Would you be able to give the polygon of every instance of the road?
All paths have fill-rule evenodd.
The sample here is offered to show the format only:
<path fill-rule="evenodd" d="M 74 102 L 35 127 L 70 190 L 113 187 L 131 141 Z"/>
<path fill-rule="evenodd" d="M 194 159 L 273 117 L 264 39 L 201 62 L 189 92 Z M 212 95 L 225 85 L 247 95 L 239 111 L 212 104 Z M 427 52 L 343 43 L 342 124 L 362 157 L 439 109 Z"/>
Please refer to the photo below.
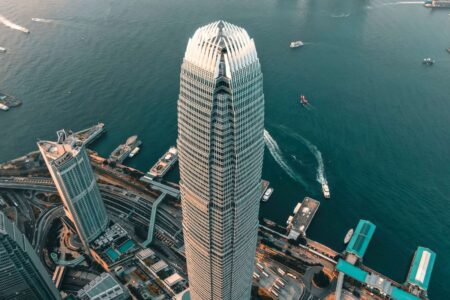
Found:
<path fill-rule="evenodd" d="M 132 191 L 117 187 L 105 184 L 99 184 L 99 188 L 106 207 L 109 211 L 113 211 L 118 215 L 125 215 L 127 220 L 138 226 L 148 226 L 151 214 L 151 209 L 155 199 L 153 195 L 145 195 L 140 191 Z M 161 232 L 166 234 L 172 239 L 174 244 L 182 244 L 180 213 L 178 210 L 162 203 L 157 211 L 156 228 Z M 7 189 L 36 190 L 35 191 L 55 193 L 56 189 L 51 178 L 0 178 L 0 188 Z"/>

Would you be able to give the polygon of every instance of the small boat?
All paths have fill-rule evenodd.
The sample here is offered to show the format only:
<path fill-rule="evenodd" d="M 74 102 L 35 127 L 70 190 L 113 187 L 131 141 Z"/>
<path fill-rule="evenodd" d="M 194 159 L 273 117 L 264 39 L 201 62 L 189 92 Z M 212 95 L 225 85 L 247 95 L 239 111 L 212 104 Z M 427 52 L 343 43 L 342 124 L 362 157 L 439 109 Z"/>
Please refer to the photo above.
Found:
<path fill-rule="evenodd" d="M 344 240 L 344 244 L 347 244 L 349 242 L 353 235 L 354 231 L 353 229 L 350 229 L 345 236 Z"/>
<path fill-rule="evenodd" d="M 448 48 L 446 49 L 449 54 L 450 52 L 450 48 Z"/>
<path fill-rule="evenodd" d="M 298 48 L 303 46 L 305 44 L 301 41 L 294 41 L 290 43 L 290 48 Z"/>
<path fill-rule="evenodd" d="M 139 147 L 136 147 L 130 152 L 129 157 L 130 158 L 132 158 L 138 153 L 140 149 Z"/>
<path fill-rule="evenodd" d="M 328 182 L 324 182 L 323 184 L 322 182 L 322 191 L 325 198 L 328 199 L 330 198 L 330 194 L 329 187 L 327 183 Z"/>
<path fill-rule="evenodd" d="M 264 201 L 262 202 L 267 202 L 269 199 L 274 190 L 273 188 L 268 188 L 264 194 L 262 200 Z"/>
<path fill-rule="evenodd" d="M 436 62 L 430 58 L 426 58 L 423 60 L 423 64 L 428 65 L 432 65 Z"/>
<path fill-rule="evenodd" d="M 0 47 L 0 53 L 4 53 L 8 50 L 6 48 Z"/>
<path fill-rule="evenodd" d="M 300 98 L 300 103 L 303 105 L 307 105 L 309 103 L 307 99 L 304 95 L 301 95 Z"/>

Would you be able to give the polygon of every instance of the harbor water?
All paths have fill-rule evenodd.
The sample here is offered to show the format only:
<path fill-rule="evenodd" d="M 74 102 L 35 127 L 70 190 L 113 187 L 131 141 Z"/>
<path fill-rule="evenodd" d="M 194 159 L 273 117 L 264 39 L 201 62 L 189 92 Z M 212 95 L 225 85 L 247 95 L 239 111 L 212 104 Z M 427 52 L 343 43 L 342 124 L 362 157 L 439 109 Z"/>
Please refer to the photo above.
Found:
<path fill-rule="evenodd" d="M 321 205 L 308 231 L 308 236 L 339 251 L 344 248 L 343 241 L 346 232 L 361 219 L 367 219 L 378 226 L 364 260 L 366 265 L 400 282 L 404 282 L 416 246 L 429 247 L 438 254 L 428 293 L 431 299 L 448 299 L 450 267 L 450 54 L 444 50 L 450 46 L 450 18 L 448 10 L 431 10 L 414 1 L 407 2 L 356 0 L 185 0 L 76 0 L 1 0 L 0 46 L 8 49 L 0 55 L 0 90 L 23 100 L 22 106 L 0 114 L 0 161 L 8 160 L 37 149 L 36 139 L 56 139 L 55 130 L 66 128 L 76 131 L 100 122 L 106 125 L 107 134 L 92 145 L 105 158 L 130 135 L 137 134 L 143 142 L 140 153 L 127 163 L 146 172 L 170 146 L 176 143 L 176 109 L 180 67 L 188 39 L 197 27 L 221 18 L 245 28 L 254 39 L 263 70 L 266 111 L 264 178 L 270 181 L 275 190 L 270 200 L 260 208 L 263 216 L 283 224 L 298 201 L 307 196 L 320 200 Z M 320 184 L 327 180 L 332 194 L 330 200 L 323 200 Z M 290 41 L 302 40 L 305 46 L 295 49 L 289 48 Z M 303 93 L 311 104 L 304 108 L 298 101 Z M 436 61 L 433 66 L 422 65 L 422 60 L 428 56 Z M 169 177 L 177 179 L 173 171 Z"/>

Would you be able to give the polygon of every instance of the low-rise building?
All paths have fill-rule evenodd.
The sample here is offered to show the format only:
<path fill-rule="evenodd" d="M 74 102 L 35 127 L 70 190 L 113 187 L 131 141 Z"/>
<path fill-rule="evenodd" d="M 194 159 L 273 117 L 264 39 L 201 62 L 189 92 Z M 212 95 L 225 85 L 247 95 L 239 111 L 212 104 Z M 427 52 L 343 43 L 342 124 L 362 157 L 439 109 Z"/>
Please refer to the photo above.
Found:
<path fill-rule="evenodd" d="M 77 294 L 77 298 L 81 300 L 123 300 L 130 299 L 130 296 L 128 292 L 111 274 L 107 273 L 103 273 L 97 277 L 88 284 L 81 289 Z"/>

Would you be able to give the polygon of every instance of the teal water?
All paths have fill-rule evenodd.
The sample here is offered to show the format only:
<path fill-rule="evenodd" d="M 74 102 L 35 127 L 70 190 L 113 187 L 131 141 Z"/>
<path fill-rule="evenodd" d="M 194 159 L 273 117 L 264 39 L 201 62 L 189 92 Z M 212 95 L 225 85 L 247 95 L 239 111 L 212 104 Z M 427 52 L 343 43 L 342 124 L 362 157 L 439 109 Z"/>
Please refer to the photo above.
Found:
<path fill-rule="evenodd" d="M 56 130 L 63 127 L 78 130 L 100 121 L 106 122 L 108 134 L 94 146 L 100 154 L 107 155 L 130 135 L 138 134 L 144 143 L 142 150 L 129 164 L 145 171 L 176 141 L 176 108 L 180 65 L 188 39 L 197 27 L 217 19 L 224 19 L 245 27 L 254 39 L 263 69 L 266 100 L 266 124 L 272 152 L 265 152 L 264 178 L 270 180 L 275 190 L 271 200 L 262 206 L 262 214 L 283 224 L 297 202 L 307 195 L 323 201 L 309 232 L 309 236 L 338 250 L 343 249 L 342 241 L 345 234 L 361 218 L 368 219 L 378 226 L 364 260 L 367 265 L 401 282 L 405 280 L 414 250 L 420 245 L 432 248 L 438 254 L 429 292 L 431 299 L 448 299 L 450 288 L 446 281 L 450 276 L 450 165 L 450 55 L 443 50 L 450 46 L 450 10 L 427 10 L 420 3 L 355 0 L 229 0 L 225 1 L 207 0 L 76 0 L 1 0 L 0 14 L 32 31 L 29 35 L 0 25 L 0 46 L 8 48 L 8 53 L 0 55 L 0 89 L 23 99 L 24 106 L 0 115 L 0 161 L 8 160 L 35 149 L 36 138 L 54 138 Z M 320 154 L 333 197 L 328 202 L 321 199 L 320 184 L 316 180 Z M 304 93 L 313 104 L 310 110 L 302 108 L 297 100 L 300 93 Z M 292 50 L 288 46 L 290 41 L 298 39 L 305 41 L 305 48 Z M 423 57 L 431 57 L 437 61 L 431 68 L 420 64 Z M 48 18 L 50 23 L 32 22 L 31 18 Z"/>

